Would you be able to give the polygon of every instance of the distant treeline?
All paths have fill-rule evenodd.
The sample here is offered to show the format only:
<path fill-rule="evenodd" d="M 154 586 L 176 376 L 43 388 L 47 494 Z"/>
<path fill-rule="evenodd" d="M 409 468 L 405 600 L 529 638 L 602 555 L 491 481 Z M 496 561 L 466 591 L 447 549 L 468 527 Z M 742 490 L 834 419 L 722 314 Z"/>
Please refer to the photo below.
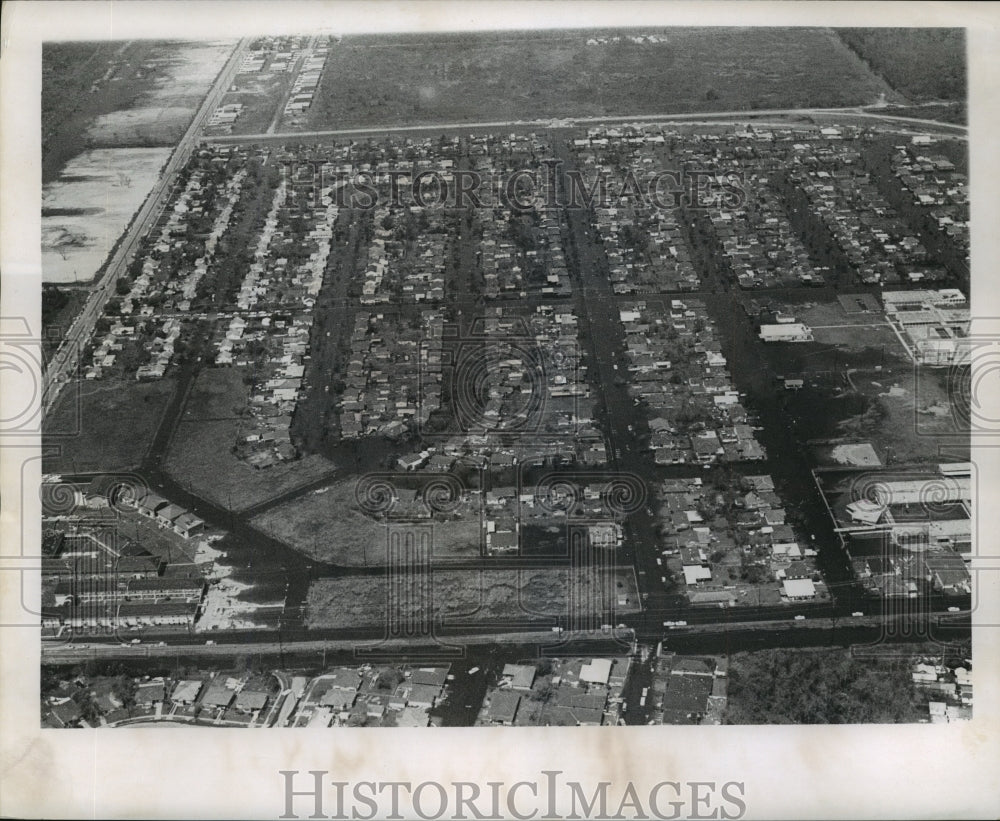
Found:
<path fill-rule="evenodd" d="M 914 102 L 937 100 L 964 100 L 966 96 L 967 82 L 965 33 L 963 29 L 933 28 L 867 28 L 863 29 L 843 28 L 835 30 L 843 41 L 895 89 Z"/>

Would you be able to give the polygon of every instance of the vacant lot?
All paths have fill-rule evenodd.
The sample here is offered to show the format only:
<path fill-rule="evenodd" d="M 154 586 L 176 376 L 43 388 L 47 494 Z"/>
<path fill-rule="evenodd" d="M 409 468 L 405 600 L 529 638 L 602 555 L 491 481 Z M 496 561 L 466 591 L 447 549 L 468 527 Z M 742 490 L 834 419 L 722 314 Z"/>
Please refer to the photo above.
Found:
<path fill-rule="evenodd" d="M 845 440 L 849 442 L 869 441 L 883 464 L 939 461 L 943 453 L 954 459 L 968 458 L 968 416 L 963 417 L 953 399 L 962 395 L 961 372 L 947 368 L 916 368 L 880 312 L 846 312 L 839 301 L 813 298 L 771 300 L 770 307 L 797 318 L 813 328 L 814 342 L 757 346 L 765 363 L 776 373 L 805 379 L 803 390 L 782 392 L 782 400 L 800 439 Z"/>
<path fill-rule="evenodd" d="M 108 148 L 81 153 L 67 163 L 58 179 L 44 186 L 42 200 L 41 244 L 42 248 L 42 275 L 45 282 L 69 283 L 90 281 L 103 266 L 111 250 L 151 190 L 170 154 L 168 148 Z"/>
<path fill-rule="evenodd" d="M 54 181 L 67 162 L 82 151 L 96 144 L 107 146 L 173 146 L 186 129 L 196 109 L 231 49 L 231 44 L 134 41 L 111 41 L 78 43 L 45 43 L 42 52 L 42 182 Z"/>
<path fill-rule="evenodd" d="M 386 124 L 479 121 L 736 110 L 785 107 L 836 106 L 872 103 L 883 92 L 896 97 L 832 32 L 809 29 L 755 29 L 685 28 L 633 33 L 655 35 L 660 42 L 631 42 L 619 31 L 622 41 L 588 45 L 586 40 L 602 36 L 595 31 L 536 35 L 501 33 L 423 37 L 349 37 L 331 50 L 317 94 L 306 120 L 306 128 L 338 128 Z"/>
<path fill-rule="evenodd" d="M 223 507 L 237 511 L 244 510 L 315 480 L 332 471 L 333 464 L 319 456 L 310 456 L 264 469 L 256 469 L 232 453 L 240 428 L 240 413 L 246 408 L 248 393 L 242 369 L 206 369 L 199 376 L 187 401 L 184 414 L 174 436 L 166 462 L 166 468 L 175 479 L 192 492 Z"/>
<path fill-rule="evenodd" d="M 968 459 L 970 444 L 968 416 L 963 416 L 954 399 L 960 392 L 957 374 L 949 369 L 914 369 L 912 365 L 892 369 L 887 373 L 872 375 L 855 375 L 852 380 L 857 391 L 869 401 L 876 412 L 849 419 L 843 425 L 845 431 L 870 437 L 876 451 L 884 457 L 887 453 L 892 462 L 939 462 L 944 454 L 953 459 Z"/>
<path fill-rule="evenodd" d="M 796 316 L 811 328 L 816 342 L 825 345 L 835 345 L 846 351 L 859 351 L 886 348 L 886 355 L 905 356 L 905 352 L 882 313 L 864 312 L 847 313 L 838 301 L 801 304 L 798 309 Z"/>
<path fill-rule="evenodd" d="M 43 469 L 47 472 L 61 473 L 123 470 L 133 468 L 140 464 L 160 421 L 161 416 L 174 390 L 174 380 L 165 379 L 143 384 L 132 380 L 103 380 L 66 386 L 52 412 L 48 415 L 43 428 L 43 443 L 47 451 L 52 450 L 43 458 Z"/>
<path fill-rule="evenodd" d="M 236 121 L 232 125 L 232 134 L 257 134 L 266 132 L 279 106 L 284 99 L 294 79 L 290 73 L 282 74 L 238 74 L 230 91 L 222 99 L 221 104 L 241 103 L 244 107 Z M 227 133 L 223 127 L 217 126 L 208 130 L 209 133 Z"/>
<path fill-rule="evenodd" d="M 447 623 L 470 623 L 560 617 L 574 618 L 597 622 L 610 617 L 609 604 L 618 614 L 638 610 L 633 573 L 629 570 L 613 571 L 607 575 L 586 569 L 540 568 L 538 569 L 434 572 L 430 580 L 430 601 L 420 593 L 428 580 L 427 575 L 412 576 L 400 587 L 392 609 L 393 618 L 417 619 L 429 616 Z M 386 623 L 389 615 L 387 576 L 323 579 L 313 583 L 308 593 L 306 622 L 311 627 L 339 628 Z M 627 596 L 628 604 L 619 607 L 616 603 L 618 594 Z"/>
<path fill-rule="evenodd" d="M 255 526 L 293 548 L 321 561 L 344 566 L 385 565 L 390 521 L 374 519 L 362 511 L 355 494 L 357 479 L 346 479 L 272 509 L 252 520 Z M 469 560 L 480 557 L 482 525 L 478 504 L 469 503 L 456 508 L 455 517 L 431 519 L 425 521 L 432 529 L 432 554 L 435 561 Z"/>

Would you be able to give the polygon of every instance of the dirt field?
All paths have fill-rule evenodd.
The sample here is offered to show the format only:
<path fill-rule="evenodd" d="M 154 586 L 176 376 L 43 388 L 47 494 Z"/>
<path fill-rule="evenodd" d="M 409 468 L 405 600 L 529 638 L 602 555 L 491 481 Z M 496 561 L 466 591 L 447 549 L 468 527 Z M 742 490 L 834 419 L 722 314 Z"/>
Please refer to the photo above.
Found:
<path fill-rule="evenodd" d="M 46 185 L 43 189 L 41 231 L 43 281 L 57 283 L 85 282 L 93 278 L 104 263 L 114 245 L 151 190 L 170 154 L 168 148 L 110 148 L 84 152 L 69 161 L 59 179 Z"/>
<path fill-rule="evenodd" d="M 85 43 L 46 43 L 42 55 L 42 184 L 55 180 L 70 159 L 95 144 L 107 146 L 169 146 L 178 141 L 233 44 L 211 43 L 180 43 L 141 41 L 112 41 Z M 130 128 L 114 129 L 115 122 L 125 123 L 127 116 Z M 133 109 L 142 109 L 141 115 L 126 114 Z"/>
<path fill-rule="evenodd" d="M 174 388 L 174 380 L 166 379 L 154 382 L 140 383 L 133 380 L 111 380 L 80 383 L 79 394 L 72 384 L 64 390 L 57 404 L 43 425 L 43 444 L 45 448 L 59 451 L 43 457 L 43 469 L 47 472 L 62 473 L 123 470 L 136 467 L 142 460 Z"/>
<path fill-rule="evenodd" d="M 362 513 L 355 495 L 356 479 L 352 478 L 335 483 L 319 492 L 312 492 L 257 517 L 252 521 L 259 529 L 318 560 L 344 566 L 360 566 L 386 563 L 388 524 Z M 433 529 L 432 546 L 434 560 L 444 562 L 479 558 L 482 526 L 477 504 L 460 507 L 462 518 L 451 521 L 427 520 Z"/>
<path fill-rule="evenodd" d="M 127 107 L 123 107 L 98 115 L 87 130 L 87 136 L 96 145 L 172 145 L 182 136 L 234 46 L 234 42 L 203 42 L 164 43 L 149 51 L 137 73 L 144 76 L 148 72 L 154 73 L 157 79 L 151 88 Z M 119 76 L 114 80 L 126 78 Z"/>
<path fill-rule="evenodd" d="M 897 96 L 832 34 L 818 30 L 687 28 L 616 33 L 623 41 L 586 44 L 599 33 L 541 34 L 512 41 L 506 33 L 493 34 L 382 38 L 373 44 L 370 38 L 350 37 L 332 48 L 315 100 L 305 121 L 305 128 L 338 128 L 383 124 L 506 120 L 787 107 L 836 106 L 873 103 L 883 91 L 893 101 Z M 629 34 L 653 34 L 662 41 L 634 43 L 624 38 Z M 782 54 L 782 71 L 775 70 L 774 54 Z"/>
<path fill-rule="evenodd" d="M 616 571 L 608 580 L 609 589 L 596 593 L 594 586 L 599 584 L 598 577 L 583 570 L 572 571 L 564 568 L 540 568 L 530 570 L 444 571 L 434 572 L 432 580 L 432 598 L 435 617 L 450 622 L 469 623 L 553 617 L 605 618 L 606 614 L 591 611 L 588 606 L 578 605 L 575 613 L 570 613 L 570 602 L 607 601 L 606 596 L 628 595 L 629 605 L 615 607 L 615 613 L 638 611 L 638 596 L 631 571 Z M 376 624 L 387 620 L 387 577 L 327 579 L 313 583 L 308 593 L 306 622 L 311 627 L 337 628 Z M 402 592 L 396 618 L 413 618 L 421 616 L 426 603 L 419 597 Z"/>
<path fill-rule="evenodd" d="M 247 387 L 243 382 L 243 372 L 238 369 L 217 368 L 204 371 L 199 377 L 187 401 L 183 418 L 176 431 L 166 462 L 166 468 L 180 483 L 202 497 L 229 509 L 240 511 L 322 477 L 333 469 L 332 462 L 317 456 L 311 456 L 262 470 L 255 469 L 232 453 L 239 428 L 239 419 L 235 410 L 246 407 Z"/>
<path fill-rule="evenodd" d="M 859 431 L 870 438 L 877 453 L 886 461 L 887 452 L 891 463 L 929 462 L 934 463 L 942 461 L 943 456 L 963 460 L 968 458 L 970 446 L 967 423 L 958 418 L 950 399 L 954 375 L 947 369 L 921 369 L 917 375 L 912 368 L 894 369 L 889 375 L 855 376 L 853 381 L 860 394 L 873 401 L 877 400 L 886 415 L 873 426 L 863 423 Z M 852 420 L 848 420 L 846 427 L 852 427 Z"/>

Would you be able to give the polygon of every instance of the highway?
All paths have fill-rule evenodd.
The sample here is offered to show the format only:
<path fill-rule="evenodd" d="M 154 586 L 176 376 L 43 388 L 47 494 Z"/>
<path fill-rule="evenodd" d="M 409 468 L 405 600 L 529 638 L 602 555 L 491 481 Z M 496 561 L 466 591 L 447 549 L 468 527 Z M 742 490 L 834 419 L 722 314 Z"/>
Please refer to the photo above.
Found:
<path fill-rule="evenodd" d="M 768 109 L 738 110 L 676 114 L 645 114 L 553 119 L 437 123 L 431 124 L 374 126 L 358 128 L 231 135 L 207 138 L 212 143 L 256 143 L 264 141 L 289 141 L 333 137 L 354 137 L 392 133 L 431 132 L 531 127 L 540 129 L 581 127 L 586 125 L 641 123 L 676 122 L 690 124 L 758 121 L 766 116 L 835 118 L 852 117 L 893 122 L 918 126 L 923 130 L 940 129 L 950 134 L 967 138 L 968 126 L 894 115 L 877 110 L 869 110 L 858 107 L 840 108 Z M 776 127 L 793 125 L 788 122 L 759 123 Z"/>
<path fill-rule="evenodd" d="M 560 646 L 563 652 L 598 653 L 634 651 L 636 643 L 651 647 L 661 640 L 671 647 L 731 652 L 749 648 L 848 645 L 882 642 L 890 644 L 932 640 L 945 642 L 967 637 L 971 629 L 971 610 L 954 613 L 875 614 L 860 616 L 808 616 L 802 620 L 766 618 L 751 621 L 733 611 L 725 614 L 733 620 L 715 621 L 669 629 L 637 615 L 614 629 L 556 633 L 548 629 L 526 629 L 498 632 L 498 626 L 486 626 L 476 632 L 458 631 L 431 637 L 385 637 L 383 629 L 373 628 L 337 631 L 342 637 L 284 639 L 273 631 L 199 633 L 165 637 L 163 644 L 149 636 L 140 644 L 123 643 L 115 638 L 81 636 L 72 640 L 43 640 L 40 655 L 43 664 L 75 664 L 90 660 L 128 660 L 197 658 L 206 662 L 250 655 L 295 656 L 326 653 L 347 654 L 353 657 L 473 658 L 484 648 L 503 646 L 523 647 L 530 645 Z"/>
<path fill-rule="evenodd" d="M 202 102 L 189 127 L 169 158 L 162 173 L 132 221 L 106 265 L 106 272 L 96 284 L 83 308 L 70 327 L 61 345 L 45 369 L 42 405 L 44 413 L 50 411 L 62 388 L 78 368 L 80 357 L 109 298 L 114 295 L 117 281 L 127 270 L 141 240 L 160 216 L 173 190 L 177 175 L 187 162 L 198 143 L 198 139 L 205 122 L 218 105 L 231 84 L 238 69 L 241 55 L 249 43 L 249 39 L 243 39 L 237 45 Z"/>

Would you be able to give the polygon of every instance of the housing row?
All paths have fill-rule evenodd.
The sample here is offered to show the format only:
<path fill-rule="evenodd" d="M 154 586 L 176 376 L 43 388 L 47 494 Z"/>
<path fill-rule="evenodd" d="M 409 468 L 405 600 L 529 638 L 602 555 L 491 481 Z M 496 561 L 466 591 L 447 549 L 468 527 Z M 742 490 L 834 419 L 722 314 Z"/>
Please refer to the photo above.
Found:
<path fill-rule="evenodd" d="M 310 45 L 302 57 L 302 61 L 292 86 L 285 108 L 285 115 L 296 115 L 304 113 L 311 105 L 328 57 L 328 47 L 324 45 L 314 46 Z"/>
<path fill-rule="evenodd" d="M 779 167 L 777 154 L 769 151 L 770 143 L 758 146 L 754 140 L 742 139 L 725 140 L 689 137 L 675 151 L 672 160 L 683 167 L 698 168 L 704 179 L 691 182 L 708 186 L 704 195 L 707 218 L 729 277 L 743 289 L 800 285 L 820 286 L 824 284 L 823 274 L 813 263 L 798 233 L 789 221 L 782 195 L 774 188 L 771 179 Z"/>
<path fill-rule="evenodd" d="M 786 510 L 770 475 L 747 475 L 738 481 L 706 484 L 697 478 L 665 480 L 660 487 L 659 519 L 662 555 L 658 560 L 671 575 L 684 580 L 684 592 L 692 604 L 706 606 L 752 606 L 773 605 L 824 598 L 828 595 L 815 562 L 817 551 L 797 533 L 787 519 Z"/>
<path fill-rule="evenodd" d="M 917 231 L 908 226 L 885 198 L 863 162 L 862 148 L 847 144 L 827 144 L 820 151 L 811 143 L 796 144 L 790 159 L 790 183 L 805 192 L 810 208 L 824 224 L 861 282 L 872 284 L 914 283 L 943 280 L 948 274 L 931 256 Z"/>
<path fill-rule="evenodd" d="M 197 572 L 189 572 L 191 567 L 173 563 L 144 549 L 141 541 L 123 538 L 114 527 L 75 527 L 68 531 L 57 529 L 51 522 L 43 540 L 42 580 L 43 606 L 41 621 L 43 638 L 59 638 L 68 634 L 125 637 L 143 630 L 192 630 L 198 616 L 206 588 L 206 580 Z"/>
<path fill-rule="evenodd" d="M 549 143 L 532 134 L 503 137 L 471 137 L 468 142 L 469 163 L 482 180 L 495 180 L 502 184 L 521 175 L 535 179 L 531 207 L 513 210 L 509 189 L 502 199 L 488 186 L 477 192 L 488 206 L 473 211 L 480 237 L 477 253 L 483 293 L 489 299 L 538 292 L 548 296 L 569 296 L 571 288 L 562 237 L 561 216 L 538 205 L 555 201 L 555 175 L 546 169 L 546 161 L 552 158 L 552 149 Z"/>
<path fill-rule="evenodd" d="M 235 298 L 239 312 L 234 314 L 216 346 L 215 364 L 244 366 L 252 369 L 247 409 L 240 422 L 236 453 L 260 469 L 297 456 L 289 431 L 292 415 L 302 392 L 314 304 L 321 289 L 332 246 L 333 228 L 339 210 L 326 195 L 307 210 L 283 181 L 278 186 L 255 248 L 253 259 Z M 280 255 L 291 245 L 296 249 L 294 259 Z"/>
<path fill-rule="evenodd" d="M 490 307 L 460 336 L 446 338 L 443 351 L 447 363 L 443 369 L 443 383 L 449 389 L 445 410 L 451 413 L 440 434 L 444 454 L 464 457 L 499 470 L 525 464 L 603 464 L 606 460 L 605 442 L 593 418 L 593 405 L 587 369 L 578 340 L 578 319 L 569 306 L 540 305 L 530 312 L 511 306 Z"/>
<path fill-rule="evenodd" d="M 587 187 L 600 191 L 603 185 L 606 193 L 591 206 L 591 225 L 602 244 L 608 265 L 608 275 L 615 294 L 637 294 L 670 291 L 694 291 L 700 287 L 700 279 L 692 263 L 688 246 L 681 232 L 676 208 L 655 207 L 649 196 L 655 186 L 657 195 L 664 202 L 677 195 L 656 182 L 663 168 L 662 136 L 659 143 L 636 137 L 612 142 L 610 147 L 591 141 L 593 148 L 578 147 L 578 158 Z"/>
<path fill-rule="evenodd" d="M 707 465 L 720 461 L 732 462 L 763 459 L 766 454 L 754 436 L 754 429 L 735 389 L 711 321 L 702 302 L 691 298 L 670 301 L 668 313 L 644 302 L 621 303 L 619 314 L 624 329 L 628 372 L 628 390 L 636 403 L 641 403 L 648 410 L 650 435 L 648 446 L 658 464 L 698 463 Z"/>
<path fill-rule="evenodd" d="M 126 274 L 116 280 L 116 295 L 107 301 L 104 314 L 96 323 L 94 336 L 88 344 L 89 362 L 84 368 L 85 379 L 133 375 L 139 379 L 161 379 L 184 343 L 182 337 L 185 326 L 200 316 L 196 305 L 204 296 L 220 241 L 229 227 L 247 175 L 244 155 L 230 149 L 204 150 L 193 158 L 183 186 L 145 240 Z"/>
<path fill-rule="evenodd" d="M 308 44 L 310 38 L 303 36 L 292 37 L 261 37 L 254 40 L 247 51 L 242 54 L 238 73 L 256 73 L 264 71 L 278 73 L 287 71 Z"/>
<path fill-rule="evenodd" d="M 616 509 L 607 484 L 575 482 L 567 478 L 556 483 L 530 488 L 511 486 L 496 487 L 484 493 L 485 548 L 489 555 L 500 555 L 519 552 L 524 555 L 547 553 L 567 556 L 576 548 L 584 546 L 613 549 L 623 544 L 622 511 Z"/>
<path fill-rule="evenodd" d="M 347 439 L 376 435 L 399 438 L 415 431 L 440 406 L 442 314 L 424 309 L 410 321 L 395 315 L 361 311 L 355 314 L 353 330 L 350 337 L 350 355 L 338 404 L 341 437 Z"/>
<path fill-rule="evenodd" d="M 445 297 L 445 262 L 451 243 L 444 213 L 414 206 L 391 208 L 387 205 L 376 208 L 373 213 L 374 235 L 367 249 L 367 261 L 361 275 L 360 303 L 365 306 L 384 304 L 439 302 Z"/>
<path fill-rule="evenodd" d="M 897 145 L 891 160 L 893 171 L 912 198 L 914 203 L 927 210 L 939 229 L 945 233 L 965 254 L 967 259 L 970 250 L 969 235 L 969 198 L 967 175 L 960 172 L 949 158 L 940 153 L 933 153 L 933 137 L 914 136 L 909 145 Z"/>
<path fill-rule="evenodd" d="M 631 666 L 631 658 L 625 656 L 608 658 L 554 658 L 531 664 L 505 664 L 494 685 L 488 688 L 476 722 L 477 726 L 614 726 L 623 723 L 624 702 L 623 693 Z"/>

